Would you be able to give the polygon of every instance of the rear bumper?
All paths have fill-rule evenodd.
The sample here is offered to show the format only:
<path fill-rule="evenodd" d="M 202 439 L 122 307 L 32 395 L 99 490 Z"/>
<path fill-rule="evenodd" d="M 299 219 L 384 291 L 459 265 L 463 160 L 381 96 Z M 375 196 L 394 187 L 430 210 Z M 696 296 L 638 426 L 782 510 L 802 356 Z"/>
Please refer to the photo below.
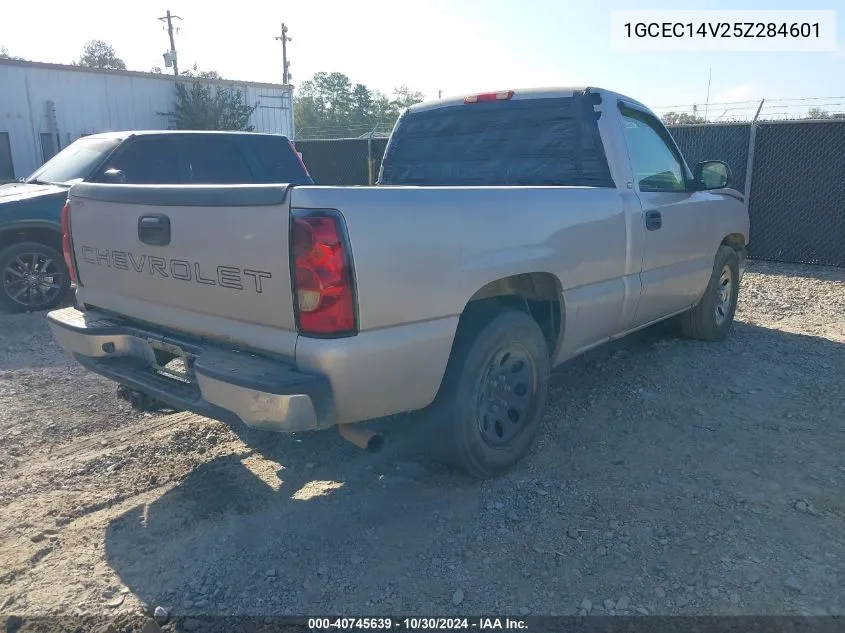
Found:
<path fill-rule="evenodd" d="M 330 381 L 322 374 L 299 371 L 291 363 L 262 357 L 112 320 L 97 312 L 82 312 L 72 307 L 48 313 L 48 321 L 59 344 L 87 369 L 147 394 L 169 405 L 230 423 L 241 422 L 253 428 L 286 432 L 312 430 L 337 424 Z M 187 361 L 188 370 L 185 379 L 170 378 L 158 370 L 152 345 L 181 351 Z"/>

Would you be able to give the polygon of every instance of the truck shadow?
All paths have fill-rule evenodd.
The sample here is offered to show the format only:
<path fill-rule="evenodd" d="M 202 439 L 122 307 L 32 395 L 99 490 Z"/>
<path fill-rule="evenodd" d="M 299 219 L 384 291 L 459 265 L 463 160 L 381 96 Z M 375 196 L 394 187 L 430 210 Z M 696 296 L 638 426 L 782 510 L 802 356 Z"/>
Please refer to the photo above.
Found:
<path fill-rule="evenodd" d="M 507 554 L 472 534 L 490 508 L 490 495 L 512 496 L 513 487 L 540 477 L 566 481 L 569 458 L 581 485 L 593 491 L 589 510 L 580 495 L 555 482 L 544 502 L 565 504 L 572 515 L 603 507 L 619 507 L 620 487 L 607 485 L 608 453 L 627 465 L 625 475 L 629 493 L 654 483 L 651 467 L 632 467 L 644 451 L 654 454 L 671 439 L 654 439 L 662 431 L 642 421 L 633 434 L 608 436 L 606 431 L 586 424 L 552 432 L 583 437 L 580 455 L 549 442 L 512 473 L 492 483 L 478 484 L 428 461 L 424 445 L 425 427 L 404 428 L 401 420 L 378 420 L 373 425 L 388 434 L 384 452 L 371 456 L 345 442 L 333 431 L 296 435 L 279 435 L 234 429 L 251 450 L 250 454 L 221 456 L 196 468 L 181 483 L 147 505 L 138 505 L 110 522 L 105 535 L 106 560 L 130 590 L 149 605 L 163 605 L 177 615 L 291 615 L 304 613 L 359 613 L 378 603 L 385 612 L 426 613 L 449 608 L 455 581 L 483 584 L 491 574 L 506 584 L 519 581 L 505 563 Z M 711 390 L 725 371 L 725 356 L 730 354 L 735 383 L 743 390 L 765 386 L 767 362 L 840 358 L 830 374 L 842 376 L 844 346 L 832 341 L 737 323 L 727 341 L 714 345 L 675 338 L 671 325 L 658 325 L 573 360 L 554 373 L 550 407 L 555 410 L 572 401 L 593 401 L 594 395 L 613 385 L 635 387 L 637 378 L 623 366 L 644 368 L 652 380 L 660 378 L 658 353 L 678 363 L 696 361 L 701 382 L 683 388 Z M 793 441 L 785 435 L 767 436 L 750 424 L 736 431 L 717 418 L 739 463 L 767 442 Z M 706 521 L 707 513 L 719 510 L 698 499 L 695 505 L 653 507 L 654 520 L 669 524 L 685 511 Z M 664 448 L 662 471 L 669 474 L 689 469 L 689 458 Z M 425 583 L 417 579 L 422 561 L 443 571 Z M 698 466 L 729 482 L 729 478 L 716 463 Z M 739 431 L 767 438 L 746 447 Z M 804 439 L 811 454 L 813 441 L 824 444 L 826 431 Z M 670 386 L 666 395 L 680 403 L 687 397 Z M 483 554 L 494 561 L 485 571 L 478 568 Z M 536 556 L 522 547 L 519 561 Z M 414 593 L 397 590 L 403 584 L 415 587 Z M 557 523 L 537 526 L 554 533 Z M 634 407 L 652 407 L 646 398 Z M 596 425 L 613 422 L 593 417 Z"/>

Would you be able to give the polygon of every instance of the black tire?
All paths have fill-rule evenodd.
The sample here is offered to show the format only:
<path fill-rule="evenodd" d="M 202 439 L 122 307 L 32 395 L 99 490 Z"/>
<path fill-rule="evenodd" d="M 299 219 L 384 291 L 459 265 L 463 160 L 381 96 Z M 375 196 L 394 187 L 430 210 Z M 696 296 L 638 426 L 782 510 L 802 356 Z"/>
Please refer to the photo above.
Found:
<path fill-rule="evenodd" d="M 737 252 L 729 246 L 721 246 L 716 254 L 710 280 L 704 294 L 698 304 L 680 316 L 680 326 L 684 335 L 695 339 L 711 341 L 721 340 L 726 336 L 732 324 L 737 306 L 739 290 L 739 258 Z M 724 287 L 726 276 L 731 287 Z"/>
<path fill-rule="evenodd" d="M 434 402 L 423 413 L 433 432 L 431 439 L 437 456 L 478 479 L 486 479 L 502 475 L 528 453 L 538 433 L 547 398 L 550 367 L 549 351 L 543 334 L 536 322 L 527 313 L 505 308 L 495 308 L 462 319 L 440 390 Z M 498 412 L 493 414 L 490 409 L 499 398 Z M 491 399 L 492 388 L 497 390 Z"/>
<path fill-rule="evenodd" d="M 34 242 L 23 242 L 10 245 L 0 252 L 0 308 L 8 312 L 40 311 L 53 308 L 64 300 L 70 287 L 70 277 L 63 255 L 45 244 Z"/>

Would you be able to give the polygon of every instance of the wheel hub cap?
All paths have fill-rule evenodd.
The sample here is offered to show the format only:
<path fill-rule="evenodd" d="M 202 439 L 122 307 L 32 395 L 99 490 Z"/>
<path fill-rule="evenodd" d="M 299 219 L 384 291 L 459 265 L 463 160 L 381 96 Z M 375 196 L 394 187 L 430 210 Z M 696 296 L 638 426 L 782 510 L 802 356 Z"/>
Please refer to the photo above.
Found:
<path fill-rule="evenodd" d="M 718 300 L 714 311 L 716 323 L 720 325 L 724 323 L 730 314 L 732 298 L 733 276 L 731 268 L 725 265 L 720 275 L 718 289 Z"/>
<path fill-rule="evenodd" d="M 2 289 L 11 300 L 20 305 L 33 310 L 37 309 L 53 300 L 61 292 L 62 284 L 62 275 L 58 263 L 47 255 L 40 253 L 25 253 L 12 258 L 0 272 L 0 282 L 2 282 Z"/>
<path fill-rule="evenodd" d="M 536 371 L 528 351 L 518 345 L 510 345 L 495 353 L 486 367 L 480 383 L 476 409 L 478 428 L 482 437 L 487 444 L 494 447 L 502 447 L 513 441 L 524 429 L 536 387 Z"/>

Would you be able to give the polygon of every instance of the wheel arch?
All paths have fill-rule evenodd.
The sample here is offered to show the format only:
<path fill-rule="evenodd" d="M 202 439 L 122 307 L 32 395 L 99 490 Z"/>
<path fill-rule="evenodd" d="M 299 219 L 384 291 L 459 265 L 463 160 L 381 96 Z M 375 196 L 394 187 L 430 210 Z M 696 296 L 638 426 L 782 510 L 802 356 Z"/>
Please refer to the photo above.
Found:
<path fill-rule="evenodd" d="M 565 306 L 562 290 L 562 285 L 558 277 L 551 273 L 542 271 L 517 274 L 492 280 L 476 290 L 467 301 L 461 314 L 458 329 L 470 318 L 482 316 L 486 312 L 491 312 L 490 308 L 505 306 L 525 312 L 535 320 L 546 338 L 551 359 L 557 354 L 563 339 L 565 323 Z"/>
<path fill-rule="evenodd" d="M 61 253 L 62 249 L 61 228 L 57 225 L 45 222 L 29 222 L 4 227 L 0 227 L 0 251 L 15 244 L 23 242 L 34 242 L 46 245 Z"/>
<path fill-rule="evenodd" d="M 746 236 L 741 233 L 731 233 L 724 237 L 719 246 L 729 246 L 737 250 L 744 249 L 747 245 L 747 241 Z"/>

